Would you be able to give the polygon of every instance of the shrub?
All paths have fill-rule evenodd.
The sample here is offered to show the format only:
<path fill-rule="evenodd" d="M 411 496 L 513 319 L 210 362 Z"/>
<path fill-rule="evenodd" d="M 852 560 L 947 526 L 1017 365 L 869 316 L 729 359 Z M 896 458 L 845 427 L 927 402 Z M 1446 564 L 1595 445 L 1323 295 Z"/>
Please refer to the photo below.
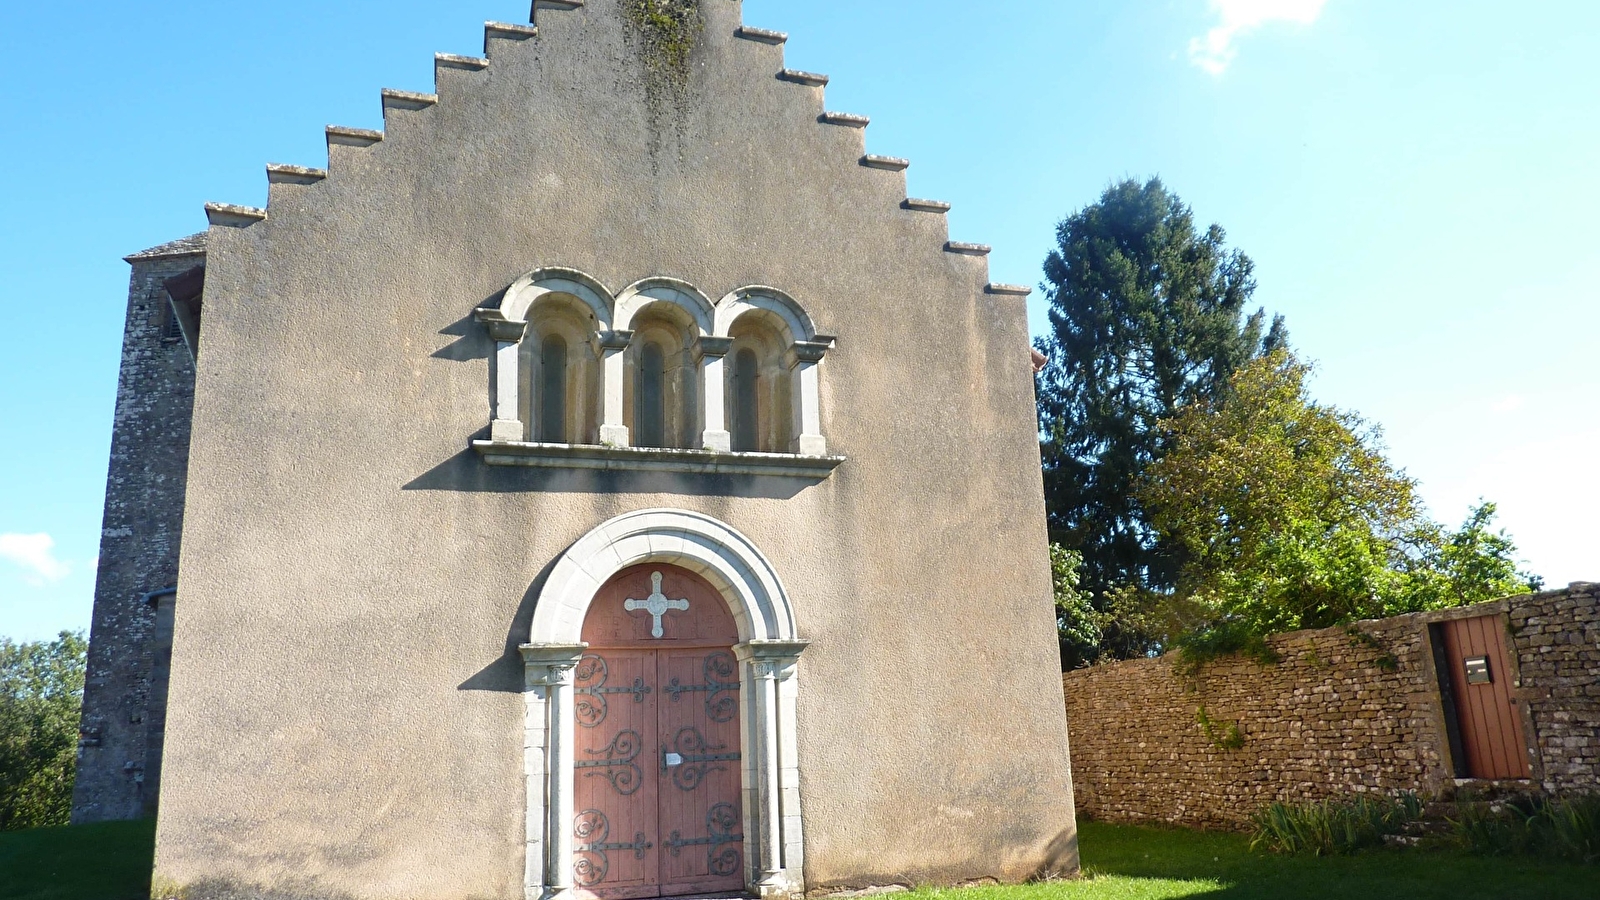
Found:
<path fill-rule="evenodd" d="M 1521 798 L 1501 804 L 1467 803 L 1460 806 L 1457 815 L 1449 819 L 1451 842 L 1472 853 L 1491 856 L 1514 855 L 1543 856 L 1590 864 L 1600 863 L 1600 794 L 1553 800 L 1546 798 Z"/>
<path fill-rule="evenodd" d="M 1362 848 L 1381 844 L 1386 835 L 1397 834 L 1422 813 L 1422 802 L 1415 794 L 1403 793 L 1394 798 L 1367 797 L 1296 804 L 1274 803 L 1253 816 L 1252 850 L 1263 848 L 1284 854 L 1321 856 L 1349 853 Z"/>

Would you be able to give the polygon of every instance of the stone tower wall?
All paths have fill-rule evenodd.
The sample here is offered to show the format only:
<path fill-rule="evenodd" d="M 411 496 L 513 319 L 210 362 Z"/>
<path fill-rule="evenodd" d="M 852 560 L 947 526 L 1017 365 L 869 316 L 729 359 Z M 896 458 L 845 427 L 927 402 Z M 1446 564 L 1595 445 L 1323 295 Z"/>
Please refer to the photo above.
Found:
<path fill-rule="evenodd" d="M 192 355 L 171 321 L 170 300 L 162 282 L 204 263 L 198 240 L 189 240 L 130 257 L 131 276 L 108 476 L 72 814 L 75 823 L 139 818 L 154 813 L 165 702 L 164 690 L 151 691 L 151 674 L 170 652 L 170 629 L 157 628 L 158 604 L 172 600 L 154 595 L 176 584 L 188 461 L 194 378 Z"/>

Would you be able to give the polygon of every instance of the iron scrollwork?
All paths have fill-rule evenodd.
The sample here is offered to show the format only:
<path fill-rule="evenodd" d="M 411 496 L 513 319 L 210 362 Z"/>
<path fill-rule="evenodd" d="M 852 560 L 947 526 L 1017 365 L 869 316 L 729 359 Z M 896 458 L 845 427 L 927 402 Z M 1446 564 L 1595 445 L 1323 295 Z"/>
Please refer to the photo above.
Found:
<path fill-rule="evenodd" d="M 585 777 L 599 775 L 607 779 L 619 794 L 626 796 L 635 793 L 641 785 L 642 771 L 635 761 L 642 749 L 642 736 L 636 731 L 630 729 L 619 732 L 609 745 L 599 750 L 584 750 L 588 754 L 600 756 L 600 759 L 574 761 L 575 769 L 582 770 Z"/>
<path fill-rule="evenodd" d="M 675 785 L 682 791 L 694 791 L 709 771 L 725 771 L 727 767 L 718 763 L 741 760 L 741 754 L 737 752 L 727 753 L 714 752 L 727 749 L 725 744 L 709 745 L 701 732 L 692 726 L 679 729 L 670 747 L 662 749 L 662 772 L 670 771 Z"/>
<path fill-rule="evenodd" d="M 609 869 L 609 851 L 631 850 L 637 860 L 643 860 L 653 845 L 642 831 L 637 833 L 632 843 L 607 842 L 610 829 L 609 820 L 600 810 L 590 809 L 577 814 L 574 824 L 574 837 L 578 843 L 574 847 L 574 876 L 577 883 L 584 887 L 591 887 L 604 881 Z"/>
<path fill-rule="evenodd" d="M 707 694 L 705 704 L 707 714 L 712 721 L 720 723 L 730 722 L 737 715 L 738 705 L 736 694 L 740 689 L 736 660 L 732 654 L 724 651 L 710 654 L 703 660 L 703 673 L 707 683 L 692 685 L 683 685 L 679 678 L 674 678 L 662 689 L 676 702 L 686 692 L 703 692 Z"/>
<path fill-rule="evenodd" d="M 709 846 L 707 853 L 709 873 L 718 877 L 734 875 L 739 871 L 741 861 L 743 834 L 733 833 L 738 824 L 738 812 L 729 802 L 712 805 L 707 817 L 707 836 L 688 839 L 681 837 L 681 833 L 675 829 L 663 844 L 673 856 L 678 856 L 684 846 Z"/>
<path fill-rule="evenodd" d="M 608 715 L 608 702 L 605 695 L 620 694 L 632 694 L 635 703 L 643 703 L 646 695 L 652 692 L 652 688 L 646 685 L 642 677 L 635 678 L 632 687 L 606 687 L 609 675 L 607 663 L 602 656 L 590 654 L 582 657 L 575 673 L 576 687 L 575 713 L 577 722 L 581 727 L 592 728 L 602 723 Z"/>

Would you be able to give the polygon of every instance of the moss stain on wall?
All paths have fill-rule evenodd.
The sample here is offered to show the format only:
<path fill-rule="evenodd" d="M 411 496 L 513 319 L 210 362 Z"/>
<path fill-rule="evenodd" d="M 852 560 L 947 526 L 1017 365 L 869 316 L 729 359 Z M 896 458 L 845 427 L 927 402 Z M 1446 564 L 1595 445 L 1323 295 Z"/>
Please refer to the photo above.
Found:
<path fill-rule="evenodd" d="M 622 0 L 624 14 L 637 55 L 644 67 L 644 76 L 651 131 L 651 151 L 653 157 L 659 154 L 663 134 L 669 126 L 679 126 L 688 111 L 691 58 L 704 28 L 700 0 Z"/>

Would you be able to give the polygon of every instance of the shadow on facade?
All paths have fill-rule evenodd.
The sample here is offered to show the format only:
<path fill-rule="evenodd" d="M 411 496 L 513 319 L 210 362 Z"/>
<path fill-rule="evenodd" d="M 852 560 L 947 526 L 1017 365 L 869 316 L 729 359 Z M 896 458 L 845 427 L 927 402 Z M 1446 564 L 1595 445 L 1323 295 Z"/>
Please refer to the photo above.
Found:
<path fill-rule="evenodd" d="M 598 470 L 501 466 L 486 466 L 477 452 L 469 448 L 453 456 L 404 485 L 402 490 L 483 493 L 523 493 L 538 492 L 610 495 L 625 494 L 648 494 L 788 500 L 817 483 L 820 479 L 766 475 L 693 474 L 628 470 Z M 487 437 L 486 432 L 474 437 Z"/>
<path fill-rule="evenodd" d="M 457 339 L 429 355 L 434 358 L 460 362 L 488 359 L 492 353 L 492 342 L 488 340 L 482 325 L 475 322 L 471 313 L 440 330 L 438 334 Z M 491 301 L 500 295 L 496 294 Z"/>
<path fill-rule="evenodd" d="M 529 640 L 537 599 L 551 572 L 562 557 L 558 556 L 547 564 L 534 578 L 519 604 L 506 636 L 502 655 L 457 686 L 458 691 L 513 693 L 520 694 L 524 692 L 524 666 L 519 647 Z"/>

